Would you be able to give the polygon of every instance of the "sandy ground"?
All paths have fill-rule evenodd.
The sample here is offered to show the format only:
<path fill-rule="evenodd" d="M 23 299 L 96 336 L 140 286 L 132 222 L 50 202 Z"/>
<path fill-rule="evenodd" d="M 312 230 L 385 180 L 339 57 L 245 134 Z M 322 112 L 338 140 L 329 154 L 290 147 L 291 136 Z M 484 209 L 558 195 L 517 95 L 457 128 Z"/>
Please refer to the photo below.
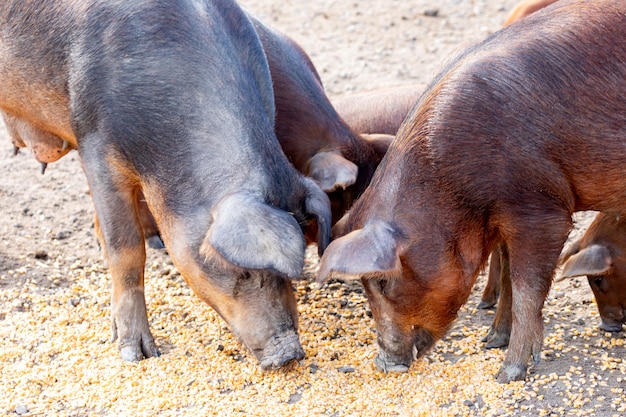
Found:
<path fill-rule="evenodd" d="M 307 358 L 284 371 L 261 373 L 253 357 L 231 336 L 223 321 L 188 289 L 165 253 L 149 249 L 146 281 L 148 308 L 153 332 L 165 355 L 136 364 L 121 363 L 115 345 L 110 342 L 108 278 L 93 232 L 92 206 L 78 156 L 74 151 L 40 175 L 38 165 L 27 150 L 14 157 L 3 127 L 0 131 L 0 391 L 0 415 L 108 416 L 131 415 L 298 415 L 305 416 L 422 415 L 616 416 L 626 414 L 626 373 L 624 333 L 610 334 L 598 330 L 599 316 L 586 280 L 576 279 L 554 285 L 545 306 L 546 340 L 541 363 L 532 368 L 527 381 L 499 386 L 493 377 L 504 355 L 500 350 L 485 351 L 479 339 L 486 333 L 494 311 L 476 310 L 483 277 L 448 336 L 404 375 L 384 375 L 373 370 L 372 359 L 376 353 L 375 328 L 359 283 L 334 282 L 320 289 L 310 283 L 317 261 L 311 255 L 305 280 L 296 284 L 301 318 L 301 337 Z M 331 97 L 389 86 L 428 82 L 448 54 L 497 30 L 516 0 L 405 0 L 343 1 L 247 0 L 242 2 L 252 13 L 293 37 L 311 56 Z M 578 237 L 592 214 L 583 215 L 572 235 Z"/>

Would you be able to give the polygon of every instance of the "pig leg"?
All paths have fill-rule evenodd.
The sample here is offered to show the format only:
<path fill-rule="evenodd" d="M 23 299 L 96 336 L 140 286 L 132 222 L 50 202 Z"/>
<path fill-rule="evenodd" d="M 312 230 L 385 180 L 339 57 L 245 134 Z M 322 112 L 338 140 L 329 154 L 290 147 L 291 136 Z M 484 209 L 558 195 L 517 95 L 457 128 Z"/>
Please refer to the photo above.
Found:
<path fill-rule="evenodd" d="M 146 203 L 145 198 L 142 192 L 137 192 L 136 203 L 137 211 L 146 242 L 150 248 L 157 249 L 166 249 L 160 235 L 156 222 Z M 103 244 L 103 239 L 97 214 L 94 214 L 94 227 L 99 246 L 102 248 Z"/>
<path fill-rule="evenodd" d="M 164 249 L 165 247 L 160 235 L 155 219 L 149 209 L 142 192 L 137 193 L 137 207 L 139 219 L 143 230 L 147 245 L 154 249 Z"/>
<path fill-rule="evenodd" d="M 508 346 L 510 336 L 512 319 L 512 293 L 510 275 L 510 269 L 508 249 L 504 242 L 497 247 L 499 248 L 491 253 L 493 263 L 494 258 L 498 260 L 499 267 L 497 273 L 497 277 L 491 275 L 492 271 L 490 270 L 489 280 L 499 280 L 500 293 L 499 302 L 494 320 L 488 333 L 482 341 L 486 343 L 485 348 L 498 348 Z"/>
<path fill-rule="evenodd" d="M 107 155 L 95 144 L 81 149 L 81 156 L 99 221 L 102 242 L 112 277 L 112 295 L 111 299 L 112 321 L 112 341 L 119 339 L 120 353 L 124 361 L 138 361 L 145 357 L 159 356 L 159 352 L 149 328 L 144 295 L 144 279 L 145 249 L 143 233 L 137 216 L 136 199 L 136 187 L 125 174 L 115 171 L 113 166 L 122 166 L 123 162 L 111 163 L 112 156 L 106 164 L 101 155 Z"/>
<path fill-rule="evenodd" d="M 524 235 L 516 235 L 506 240 L 509 252 L 511 289 L 512 289 L 511 306 L 511 333 L 509 345 L 504 362 L 497 376 L 499 382 L 504 383 L 525 378 L 529 360 L 532 356 L 534 362 L 539 362 L 543 335 L 542 308 L 550 286 L 559 255 L 571 226 L 571 218 L 568 212 L 564 218 L 563 212 L 556 209 L 541 216 L 530 217 L 526 216 L 520 217 L 512 224 L 525 225 Z"/>
<path fill-rule="evenodd" d="M 478 306 L 479 309 L 488 309 L 494 306 L 497 302 L 500 291 L 501 260 L 501 253 L 499 249 L 497 249 L 491 252 L 489 267 L 488 280 L 481 297 L 481 300 Z"/>

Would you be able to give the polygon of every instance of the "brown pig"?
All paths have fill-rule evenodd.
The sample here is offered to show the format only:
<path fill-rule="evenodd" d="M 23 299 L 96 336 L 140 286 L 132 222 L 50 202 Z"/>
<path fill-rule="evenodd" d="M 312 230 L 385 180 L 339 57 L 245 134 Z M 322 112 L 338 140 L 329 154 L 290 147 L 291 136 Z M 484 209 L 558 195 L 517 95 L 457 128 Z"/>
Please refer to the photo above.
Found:
<path fill-rule="evenodd" d="M 380 134 L 395 135 L 409 112 L 415 104 L 425 88 L 425 84 L 411 84 L 407 85 L 396 86 L 360 93 L 343 95 L 333 99 L 332 104 L 341 117 L 350 127 L 353 131 L 362 134 Z"/>
<path fill-rule="evenodd" d="M 359 136 L 339 115 L 326 95 L 320 78 L 312 62 L 304 50 L 294 41 L 284 34 L 268 26 L 256 18 L 251 17 L 267 57 L 273 84 L 276 107 L 275 132 L 282 149 L 297 170 L 314 180 L 330 197 L 333 223 L 339 219 L 368 185 L 375 170 L 387 149 L 390 139 L 380 140 Z"/>
<path fill-rule="evenodd" d="M 600 212 L 589 226 L 583 237 L 568 247 L 561 256 L 563 267 L 560 279 L 578 276 L 586 276 L 596 299 L 601 319 L 600 329 L 611 332 L 619 332 L 626 321 L 626 218 L 615 215 L 608 215 Z"/>
<path fill-rule="evenodd" d="M 502 242 L 507 250 L 511 292 L 500 296 L 508 299 L 512 320 L 509 348 L 497 379 L 501 382 L 524 379 L 530 358 L 539 360 L 543 336 L 542 309 L 562 247 L 572 226 L 571 213 L 581 210 L 595 210 L 622 216 L 626 215 L 626 98 L 626 2 L 609 0 L 564 0 L 504 28 L 454 57 L 432 81 L 402 126 L 367 189 L 333 232 L 344 236 L 333 241 L 322 258 L 318 280 L 323 281 L 334 272 L 361 278 L 376 322 L 380 352 L 375 362 L 381 370 L 407 370 L 414 359 L 423 355 L 449 329 L 492 250 Z"/>

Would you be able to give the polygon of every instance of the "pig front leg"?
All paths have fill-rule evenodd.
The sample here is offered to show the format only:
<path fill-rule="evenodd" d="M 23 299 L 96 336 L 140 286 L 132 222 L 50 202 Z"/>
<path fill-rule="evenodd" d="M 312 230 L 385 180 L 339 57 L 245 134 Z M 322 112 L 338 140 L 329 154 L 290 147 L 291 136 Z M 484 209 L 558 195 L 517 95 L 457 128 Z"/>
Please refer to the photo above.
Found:
<path fill-rule="evenodd" d="M 112 326 L 112 341 L 119 340 L 120 354 L 124 361 L 138 361 L 144 358 L 159 356 L 160 354 L 149 328 L 144 295 L 144 266 L 146 257 L 143 233 L 137 215 L 135 181 L 130 181 L 127 175 L 114 170 L 111 166 L 121 166 L 121 163 L 111 164 L 91 148 L 81 152 L 83 167 L 87 177 L 99 222 L 101 243 L 108 261 L 112 280 L 111 312 Z"/>
<path fill-rule="evenodd" d="M 543 338 L 543 329 L 542 308 L 548 293 L 559 255 L 571 226 L 571 218 L 568 212 L 565 217 L 559 216 L 559 212 L 550 212 L 541 216 L 519 218 L 514 224 L 527 226 L 524 230 L 517 229 L 517 235 L 505 239 L 509 251 L 511 294 L 511 329 L 509 345 L 504 362 L 497 376 L 497 380 L 502 383 L 525 379 L 529 360 L 531 356 L 535 363 L 539 362 Z M 509 298 L 505 294 L 506 280 L 503 280 L 501 299 Z M 502 309 L 498 305 L 498 313 Z"/>

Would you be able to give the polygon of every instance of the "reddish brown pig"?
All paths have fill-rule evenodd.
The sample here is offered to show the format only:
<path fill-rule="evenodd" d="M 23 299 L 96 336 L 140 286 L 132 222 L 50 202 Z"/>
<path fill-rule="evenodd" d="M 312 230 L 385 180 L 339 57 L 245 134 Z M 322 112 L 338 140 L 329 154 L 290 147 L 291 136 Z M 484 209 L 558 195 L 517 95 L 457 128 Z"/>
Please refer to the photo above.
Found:
<path fill-rule="evenodd" d="M 369 186 L 347 216 L 334 229 L 344 236 L 333 241 L 320 261 L 319 281 L 323 281 L 334 272 L 361 277 L 376 321 L 380 351 L 375 363 L 382 370 L 406 370 L 415 358 L 423 355 L 449 328 L 469 293 L 491 250 L 502 241 L 508 249 L 511 294 L 500 293 L 511 308 L 512 325 L 509 348 L 497 379 L 502 382 L 524 379 L 530 358 L 539 360 L 543 334 L 542 309 L 561 249 L 572 226 L 571 213 L 580 210 L 597 210 L 616 215 L 626 216 L 626 140 L 626 50 L 621 39 L 626 39 L 626 3 L 609 0 L 564 0 L 498 31 L 480 43 L 461 52 L 434 78 L 401 128 Z"/>
<path fill-rule="evenodd" d="M 626 321 L 626 219 L 618 215 L 609 215 L 600 212 L 590 225 L 582 238 L 568 247 L 560 257 L 564 267 L 560 278 L 566 278 L 578 276 L 586 276 L 596 299 L 601 319 L 600 329 L 611 332 L 619 332 Z"/>
<path fill-rule="evenodd" d="M 503 26 L 507 26 L 515 21 L 527 16 L 542 8 L 543 8 L 557 1 L 558 0 L 524 0 L 517 4 L 508 16 L 503 25 Z"/>

